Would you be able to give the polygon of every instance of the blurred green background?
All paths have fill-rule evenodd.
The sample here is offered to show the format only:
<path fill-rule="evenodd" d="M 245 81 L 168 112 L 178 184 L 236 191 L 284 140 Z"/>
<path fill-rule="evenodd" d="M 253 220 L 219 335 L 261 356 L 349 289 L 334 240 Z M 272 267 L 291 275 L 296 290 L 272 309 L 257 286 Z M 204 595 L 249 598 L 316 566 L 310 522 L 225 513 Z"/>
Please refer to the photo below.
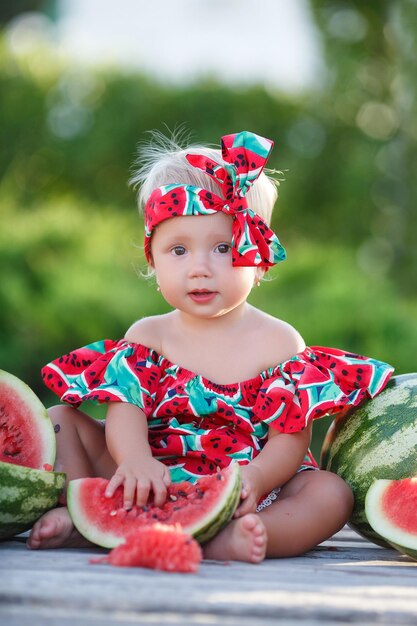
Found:
<path fill-rule="evenodd" d="M 0 151 L 0 267 L 0 367 L 24 379 L 48 405 L 54 400 L 42 389 L 40 366 L 64 352 L 103 337 L 119 338 L 136 318 L 168 310 L 153 285 L 140 277 L 144 262 L 141 249 L 143 225 L 135 207 L 135 193 L 126 186 L 138 141 L 145 140 L 147 129 L 171 130 L 184 123 L 195 140 L 217 144 L 222 134 L 247 129 L 274 139 L 277 145 L 269 165 L 285 172 L 273 224 L 288 251 L 288 261 L 268 273 L 272 279 L 253 292 L 252 303 L 296 326 L 309 345 L 329 345 L 366 354 L 392 363 L 399 373 L 415 371 L 417 347 L 417 257 L 416 234 L 417 169 L 416 44 L 417 4 L 414 0 L 336 3 L 311 0 L 311 12 L 320 36 L 328 74 L 318 87 L 296 95 L 258 85 L 230 88 L 212 78 L 185 85 L 166 85 L 134 71 L 79 68 L 54 58 L 49 49 L 16 56 L 7 44 L 7 24 L 20 10 L 54 11 L 54 2 L 4 2 L 0 10 L 3 33 L 0 40 L 0 113 L 2 136 Z M 313 448 L 317 454 L 328 420 L 322 420 L 315 426 Z"/>

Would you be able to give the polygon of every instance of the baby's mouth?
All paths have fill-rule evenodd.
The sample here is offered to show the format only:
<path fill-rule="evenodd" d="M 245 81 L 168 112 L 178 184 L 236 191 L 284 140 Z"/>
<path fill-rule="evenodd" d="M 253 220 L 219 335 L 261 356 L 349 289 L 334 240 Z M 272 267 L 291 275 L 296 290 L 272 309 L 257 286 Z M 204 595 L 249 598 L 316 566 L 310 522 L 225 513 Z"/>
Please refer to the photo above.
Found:
<path fill-rule="evenodd" d="M 190 291 L 188 294 L 191 299 L 196 302 L 198 302 L 205 303 L 210 301 L 215 297 L 217 292 L 207 290 L 203 289 L 195 289 L 197 290 Z"/>

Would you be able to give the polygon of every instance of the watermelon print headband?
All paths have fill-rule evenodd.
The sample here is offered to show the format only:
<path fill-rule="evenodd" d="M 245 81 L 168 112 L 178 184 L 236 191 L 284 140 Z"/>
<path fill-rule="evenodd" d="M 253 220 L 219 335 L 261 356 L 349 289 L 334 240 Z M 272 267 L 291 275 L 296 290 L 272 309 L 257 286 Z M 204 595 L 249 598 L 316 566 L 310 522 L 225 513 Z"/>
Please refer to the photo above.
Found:
<path fill-rule="evenodd" d="M 147 260 L 151 263 L 151 234 L 158 224 L 167 219 L 178 216 L 209 215 L 220 211 L 233 217 L 232 236 L 232 266 L 243 266 L 268 267 L 286 259 L 286 253 L 277 236 L 247 204 L 246 193 L 264 169 L 273 147 L 273 142 L 248 131 L 238 133 L 223 136 L 221 140 L 222 155 L 224 166 L 203 155 L 187 154 L 186 158 L 191 165 L 207 173 L 219 186 L 223 194 L 224 198 L 202 188 L 190 185 L 178 184 L 171 184 L 159 187 L 153 190 L 145 206 L 145 242 L 144 247 Z"/>

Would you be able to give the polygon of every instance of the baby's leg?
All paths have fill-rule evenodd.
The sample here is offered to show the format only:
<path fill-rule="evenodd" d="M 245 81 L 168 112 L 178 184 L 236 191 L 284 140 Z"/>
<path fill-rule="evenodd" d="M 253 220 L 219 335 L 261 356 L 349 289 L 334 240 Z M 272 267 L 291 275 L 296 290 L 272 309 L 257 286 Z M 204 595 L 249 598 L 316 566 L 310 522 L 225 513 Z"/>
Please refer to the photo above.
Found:
<path fill-rule="evenodd" d="M 56 437 L 56 457 L 55 470 L 67 472 L 67 483 L 73 479 L 89 476 L 111 477 L 116 468 L 116 466 L 107 449 L 103 424 L 93 419 L 81 411 L 65 405 L 58 405 L 47 410 L 54 426 Z"/>
<path fill-rule="evenodd" d="M 56 457 L 55 470 L 66 472 L 67 476 L 67 483 L 72 479 L 89 476 L 101 476 L 109 479 L 117 467 L 106 448 L 105 434 L 103 426 L 82 412 L 67 406 L 58 405 L 49 410 L 50 417 L 54 425 L 56 436 Z M 85 545 L 85 541 L 75 530 L 66 507 L 60 507 L 47 512 L 34 525 L 27 543 L 29 548 L 49 548 L 63 546 Z"/>
<path fill-rule="evenodd" d="M 262 561 L 265 557 L 288 557 L 302 554 L 326 539 L 342 528 L 349 518 L 353 507 L 353 495 L 347 484 L 338 476 L 325 471 L 304 471 L 296 475 L 281 489 L 278 500 L 257 514 L 249 514 L 234 520 L 209 543 L 204 548 L 204 557 L 222 560 L 236 560 L 256 563 Z"/>
<path fill-rule="evenodd" d="M 297 474 L 281 489 L 278 500 L 260 512 L 259 515 L 265 525 L 268 537 L 266 557 L 288 557 L 303 554 L 331 536 L 342 528 L 349 518 L 353 507 L 353 495 L 348 485 L 338 476 L 329 472 L 328 471 L 304 471 Z"/>

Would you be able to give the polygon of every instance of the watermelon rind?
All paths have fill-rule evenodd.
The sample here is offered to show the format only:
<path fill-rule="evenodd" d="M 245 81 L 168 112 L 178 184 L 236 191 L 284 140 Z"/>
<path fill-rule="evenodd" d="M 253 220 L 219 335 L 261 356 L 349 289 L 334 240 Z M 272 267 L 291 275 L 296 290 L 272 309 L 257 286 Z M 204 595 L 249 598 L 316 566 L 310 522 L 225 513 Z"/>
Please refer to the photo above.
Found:
<path fill-rule="evenodd" d="M 389 544 L 400 552 L 409 556 L 417 560 L 417 533 L 412 534 L 392 523 L 384 513 L 382 506 L 383 497 L 387 489 L 394 481 L 386 479 L 378 479 L 372 484 L 367 493 L 365 501 L 365 509 L 367 518 L 369 523 L 378 535 L 382 536 Z"/>
<path fill-rule="evenodd" d="M 412 558 L 417 561 L 417 550 L 412 549 L 407 547 L 407 546 L 397 544 L 393 542 L 389 542 L 391 546 L 401 553 Z"/>
<path fill-rule="evenodd" d="M 81 504 L 82 499 L 81 496 L 83 486 L 84 478 L 69 480 L 67 491 L 67 505 L 70 516 L 75 527 L 81 535 L 91 542 L 102 547 L 112 549 L 124 543 L 126 537 L 114 533 L 109 530 L 102 530 L 99 526 L 86 516 Z"/>
<path fill-rule="evenodd" d="M 190 534 L 201 544 L 207 543 L 211 539 L 230 521 L 240 501 L 241 489 L 241 477 L 239 464 L 235 462 L 229 468 L 227 479 L 227 484 L 224 490 L 222 499 L 218 503 L 216 507 L 214 507 L 207 513 L 206 518 L 202 518 L 199 523 L 192 526 L 188 526 L 183 529 Z"/>
<path fill-rule="evenodd" d="M 222 474 L 221 478 L 225 484 L 222 492 L 222 496 L 216 505 L 202 515 L 198 522 L 191 525 L 183 525 L 181 530 L 191 535 L 200 543 L 205 543 L 215 536 L 231 519 L 240 499 L 241 489 L 241 480 L 240 467 L 238 463 L 232 463 Z M 82 506 L 80 496 L 84 479 L 70 480 L 68 487 L 67 496 L 68 509 L 73 522 L 80 534 L 93 543 L 106 548 L 113 548 L 125 542 L 125 537 L 100 526 L 100 519 L 94 520 L 87 518 Z"/>
<path fill-rule="evenodd" d="M 55 507 L 65 484 L 66 475 L 64 473 L 41 470 L 0 462 L 0 540 L 8 539 L 31 528 L 34 523 L 47 511 Z"/>
<path fill-rule="evenodd" d="M 32 445 L 24 442 L 22 454 L 18 461 L 18 465 L 23 465 L 37 469 L 43 469 L 44 465 L 54 466 L 56 455 L 56 440 L 53 425 L 46 409 L 44 405 L 30 387 L 17 377 L 10 373 L 0 369 L 0 390 L 7 394 L 8 391 L 11 397 L 14 393 L 28 410 L 31 418 L 31 422 L 28 427 L 32 437 Z M 39 462 L 36 467 L 30 460 L 33 453 L 39 458 Z M 8 420 L 13 424 L 13 416 L 3 412 L 3 419 Z M 3 458 L 4 462 L 8 462 L 10 459 Z M 39 436 L 34 438 L 35 433 Z"/>
<path fill-rule="evenodd" d="M 323 443 L 321 458 L 321 467 L 342 477 L 350 486 L 354 495 L 355 505 L 348 525 L 360 535 L 377 544 L 387 547 L 389 543 L 369 525 L 365 510 L 365 497 L 373 481 L 380 479 L 403 479 L 417 474 L 417 373 L 393 376 L 385 389 L 375 398 L 368 400 L 359 407 L 337 417 L 331 425 Z"/>

